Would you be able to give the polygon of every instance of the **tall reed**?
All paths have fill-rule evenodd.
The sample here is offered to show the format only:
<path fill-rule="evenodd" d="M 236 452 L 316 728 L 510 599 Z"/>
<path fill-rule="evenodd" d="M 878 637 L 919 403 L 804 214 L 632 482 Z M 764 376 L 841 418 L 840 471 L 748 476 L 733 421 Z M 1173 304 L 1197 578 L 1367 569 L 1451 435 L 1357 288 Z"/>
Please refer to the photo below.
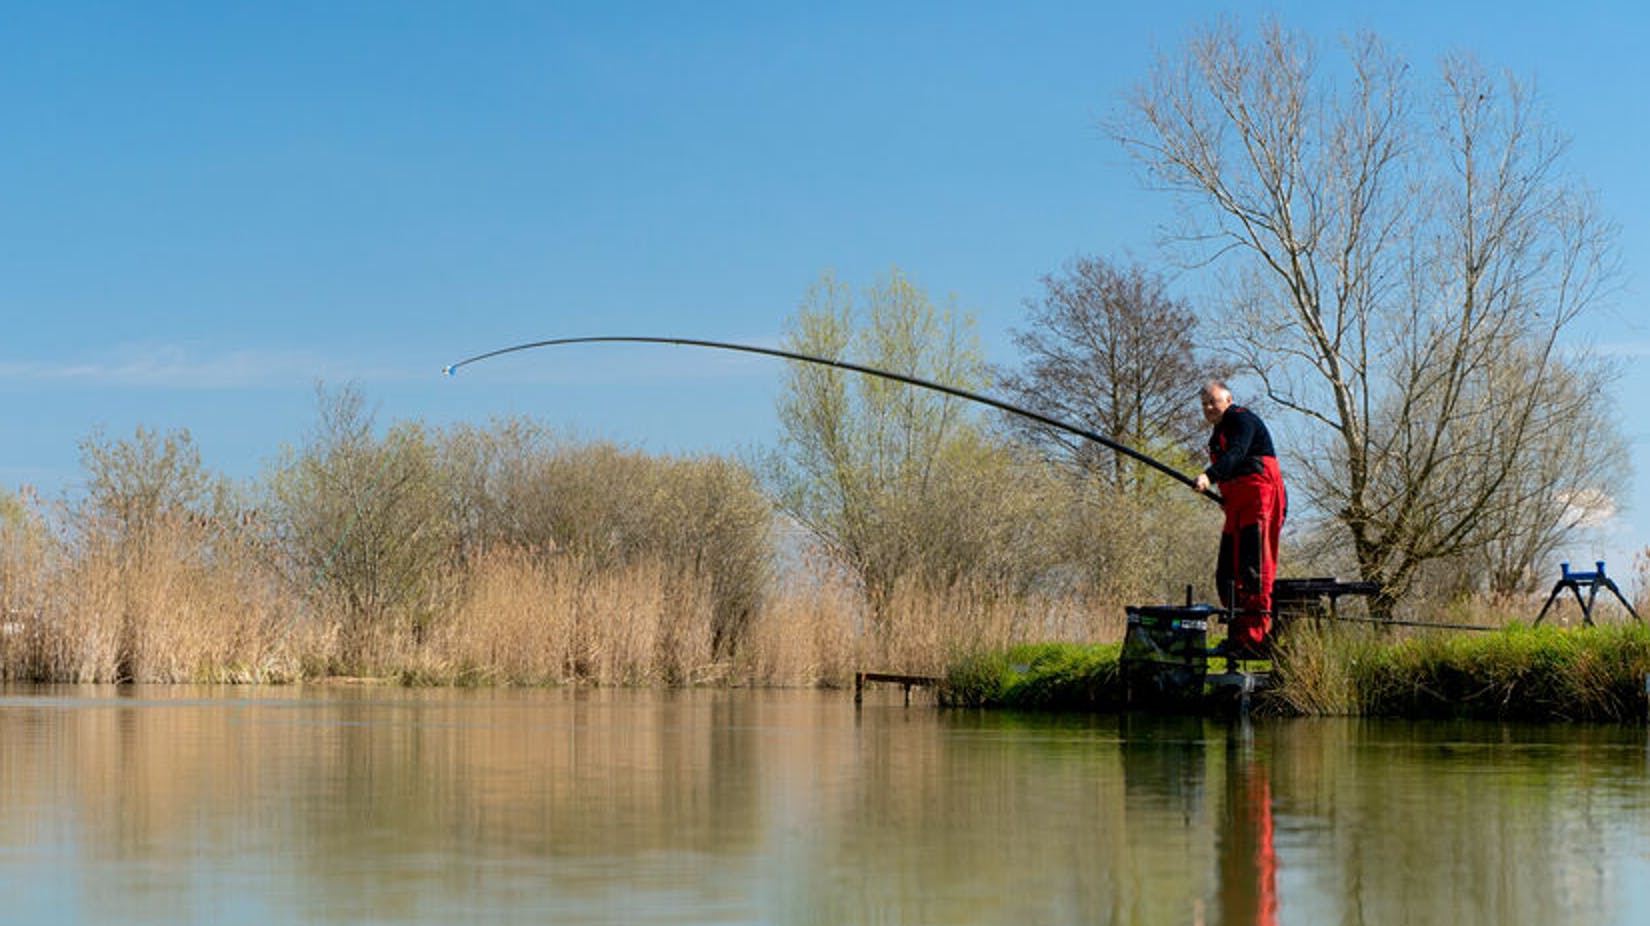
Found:
<path fill-rule="evenodd" d="M 944 676 L 955 663 L 975 654 L 1030 642 L 1120 640 L 1123 632 L 1123 611 L 1082 597 L 1013 594 L 996 584 L 963 582 L 941 586 L 910 578 L 900 580 L 881 607 L 881 620 L 872 621 L 861 589 L 848 578 L 825 569 L 811 574 L 792 577 L 758 618 L 737 670 L 740 678 L 759 684 L 846 685 L 858 670 L 899 672 L 903 674 Z"/>
<path fill-rule="evenodd" d="M 463 583 L 466 590 L 452 612 L 434 617 L 426 640 L 408 640 L 377 655 L 384 666 L 410 680 L 424 683 L 542 685 L 585 684 L 612 685 L 686 684 L 715 678 L 720 672 L 711 659 L 712 600 L 707 583 L 675 572 L 655 561 L 598 570 L 578 556 L 538 557 L 517 549 L 499 548 L 476 559 Z"/>
<path fill-rule="evenodd" d="M 291 633 L 287 616 L 295 605 L 280 594 L 274 578 L 255 552 L 198 524 L 180 521 L 157 526 L 136 543 L 89 535 L 72 548 L 59 545 L 38 555 L 34 590 L 27 608 L 9 620 L 0 652 L 0 675 L 13 680 L 84 682 L 276 682 L 296 679 L 305 642 Z"/>
<path fill-rule="evenodd" d="M 1340 716 L 1361 714 L 1366 702 L 1365 678 L 1379 651 L 1378 631 L 1364 625 L 1331 623 L 1315 624 L 1301 621 L 1279 637 L 1274 660 L 1276 686 L 1271 694 L 1274 705 L 1288 713 L 1313 716 Z"/>
<path fill-rule="evenodd" d="M 861 668 L 938 675 L 957 654 L 1037 640 L 1084 640 L 1120 635 L 1120 609 L 1089 607 L 1079 599 L 1014 595 L 988 583 L 943 586 L 903 579 L 883 606 L 884 621 L 870 623 L 862 591 L 840 573 L 796 574 L 764 596 L 735 651 L 716 654 L 713 637 L 721 623 L 717 577 L 654 558 L 598 565 L 585 556 L 499 545 L 426 583 L 438 591 L 418 613 L 394 614 L 364 627 L 276 573 L 254 531 L 232 532 L 191 519 L 164 519 L 135 539 L 90 531 L 69 542 L 42 534 L 7 545 L 1 557 L 8 617 L 0 632 L 0 679 L 72 682 L 284 682 L 348 672 L 424 684 L 593 685 L 847 685 Z"/>

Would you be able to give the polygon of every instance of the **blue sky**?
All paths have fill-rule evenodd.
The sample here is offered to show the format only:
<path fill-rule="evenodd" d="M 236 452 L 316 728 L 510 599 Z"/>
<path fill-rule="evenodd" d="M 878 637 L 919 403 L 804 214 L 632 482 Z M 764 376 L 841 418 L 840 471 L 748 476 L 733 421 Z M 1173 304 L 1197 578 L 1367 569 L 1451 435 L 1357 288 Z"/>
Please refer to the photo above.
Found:
<path fill-rule="evenodd" d="M 1650 347 L 1646 73 L 1650 15 L 1637 3 L 1315 3 L 840 3 L 386 2 L 376 3 L 0 3 L 0 401 L 0 486 L 73 493 L 79 478 L 77 443 L 94 431 L 190 428 L 209 466 L 237 478 L 255 475 L 315 422 L 314 383 L 358 383 L 384 420 L 415 417 L 436 424 L 525 413 L 575 433 L 662 452 L 727 451 L 773 443 L 780 367 L 770 360 L 663 348 L 574 348 L 520 355 L 442 378 L 445 363 L 515 342 L 573 334 L 653 334 L 773 343 L 809 285 L 828 269 L 859 287 L 896 264 L 934 295 L 973 311 L 989 358 L 1004 364 L 1038 278 L 1079 253 L 1150 262 L 1171 203 L 1141 189 L 1130 163 L 1098 126 L 1147 70 L 1154 54 L 1220 13 L 1269 11 L 1327 42 L 1357 26 L 1373 27 L 1420 66 L 1457 49 L 1536 80 L 1552 121 L 1575 139 L 1570 163 L 1621 225 L 1626 274 L 1611 313 L 1589 331 L 1627 363 L 1617 403 L 1636 461 L 1645 458 L 1650 433 L 1629 399 L 1650 392 Z M 1624 576 L 1631 551 L 1650 545 L 1650 491 L 1633 484 L 1629 511 L 1598 555 Z"/>

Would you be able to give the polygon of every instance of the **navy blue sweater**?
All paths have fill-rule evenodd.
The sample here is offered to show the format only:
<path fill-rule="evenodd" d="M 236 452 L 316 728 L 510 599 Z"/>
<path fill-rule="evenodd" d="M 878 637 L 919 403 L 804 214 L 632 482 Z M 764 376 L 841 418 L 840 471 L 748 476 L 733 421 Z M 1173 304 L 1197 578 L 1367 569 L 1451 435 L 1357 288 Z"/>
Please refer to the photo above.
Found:
<path fill-rule="evenodd" d="M 1267 428 L 1257 415 L 1242 407 L 1233 404 L 1225 411 L 1221 420 L 1214 428 L 1209 441 L 1211 463 L 1204 471 L 1214 483 L 1219 483 L 1238 477 L 1260 473 L 1263 468 L 1262 458 L 1275 456 L 1274 447 Z"/>

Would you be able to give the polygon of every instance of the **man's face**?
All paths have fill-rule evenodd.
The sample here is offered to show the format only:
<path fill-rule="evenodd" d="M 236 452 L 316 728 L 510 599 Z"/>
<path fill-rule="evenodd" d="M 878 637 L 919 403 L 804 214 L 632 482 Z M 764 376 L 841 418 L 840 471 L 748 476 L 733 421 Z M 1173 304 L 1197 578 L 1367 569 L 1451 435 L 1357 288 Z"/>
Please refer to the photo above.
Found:
<path fill-rule="evenodd" d="M 1232 404 L 1232 398 L 1229 391 L 1218 389 L 1201 391 L 1199 396 L 1202 412 L 1206 422 L 1212 426 L 1218 424 L 1227 408 Z"/>

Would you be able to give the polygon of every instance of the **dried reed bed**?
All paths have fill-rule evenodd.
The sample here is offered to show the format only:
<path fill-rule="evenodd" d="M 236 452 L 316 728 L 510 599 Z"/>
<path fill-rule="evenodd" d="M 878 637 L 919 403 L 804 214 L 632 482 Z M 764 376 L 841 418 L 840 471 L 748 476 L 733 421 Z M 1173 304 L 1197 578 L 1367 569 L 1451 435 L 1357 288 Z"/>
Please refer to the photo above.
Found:
<path fill-rule="evenodd" d="M 1122 609 L 1095 605 L 1082 598 L 1008 594 L 992 585 L 963 583 L 942 587 L 916 581 L 900 581 L 880 608 L 871 608 L 854 585 L 840 577 L 814 576 L 792 579 L 776 595 L 754 625 L 738 673 L 753 684 L 839 686 L 849 684 L 858 669 L 942 676 L 952 664 L 975 653 L 997 650 L 1020 643 L 1053 640 L 1076 642 L 1121 639 L 1124 626 Z"/>
<path fill-rule="evenodd" d="M 282 683 L 340 675 L 394 678 L 408 684 L 657 686 L 661 685 L 846 686 L 861 669 L 940 675 L 956 658 L 1029 641 L 1120 639 L 1122 608 L 1093 607 L 1077 596 L 1017 596 L 985 582 L 941 587 L 916 581 L 899 581 L 884 601 L 872 608 L 859 585 L 826 568 L 792 573 L 767 590 L 732 652 L 716 655 L 712 637 L 718 621 L 714 578 L 655 559 L 598 565 L 585 556 L 500 545 L 429 583 L 440 591 L 420 613 L 385 613 L 364 625 L 329 598 L 277 571 L 267 550 L 252 538 L 186 520 L 159 524 L 138 538 L 83 534 L 72 545 L 41 533 L 11 537 L 0 556 L 7 619 L 0 631 L 0 679 L 84 683 Z"/>
<path fill-rule="evenodd" d="M 990 589 L 957 587 L 936 589 L 914 582 L 901 582 L 874 620 L 857 585 L 837 575 L 793 575 L 764 600 L 736 651 L 726 659 L 714 659 L 711 638 L 715 602 L 707 579 L 653 562 L 601 570 L 574 556 L 536 557 L 516 549 L 499 549 L 479 559 L 464 578 L 465 594 L 452 613 L 436 620 L 426 640 L 380 655 L 381 665 L 410 682 L 438 684 L 533 685 L 674 685 L 711 683 L 766 686 L 844 686 L 857 670 L 872 668 L 938 676 L 960 654 L 1031 639 L 1090 639 L 1095 634 L 1121 635 L 1121 617 L 1072 605 L 1012 598 Z"/>
<path fill-rule="evenodd" d="M 433 684 L 594 685 L 680 685 L 713 680 L 722 673 L 711 661 L 712 602 L 707 584 L 651 561 L 599 570 L 575 556 L 539 557 L 504 547 L 478 558 L 462 581 L 467 590 L 451 613 L 435 619 L 426 640 L 405 642 L 390 668 L 408 681 Z"/>
<path fill-rule="evenodd" d="M 185 682 L 238 683 L 291 681 L 301 675 L 301 657 L 313 644 L 291 619 L 297 604 L 280 594 L 277 581 L 253 550 L 205 533 L 195 524 L 153 531 L 140 543 L 118 544 L 87 540 L 75 549 L 46 550 L 33 559 L 27 599 L 8 606 L 12 617 L 0 638 L 0 677 L 13 680 L 76 682 Z"/>

